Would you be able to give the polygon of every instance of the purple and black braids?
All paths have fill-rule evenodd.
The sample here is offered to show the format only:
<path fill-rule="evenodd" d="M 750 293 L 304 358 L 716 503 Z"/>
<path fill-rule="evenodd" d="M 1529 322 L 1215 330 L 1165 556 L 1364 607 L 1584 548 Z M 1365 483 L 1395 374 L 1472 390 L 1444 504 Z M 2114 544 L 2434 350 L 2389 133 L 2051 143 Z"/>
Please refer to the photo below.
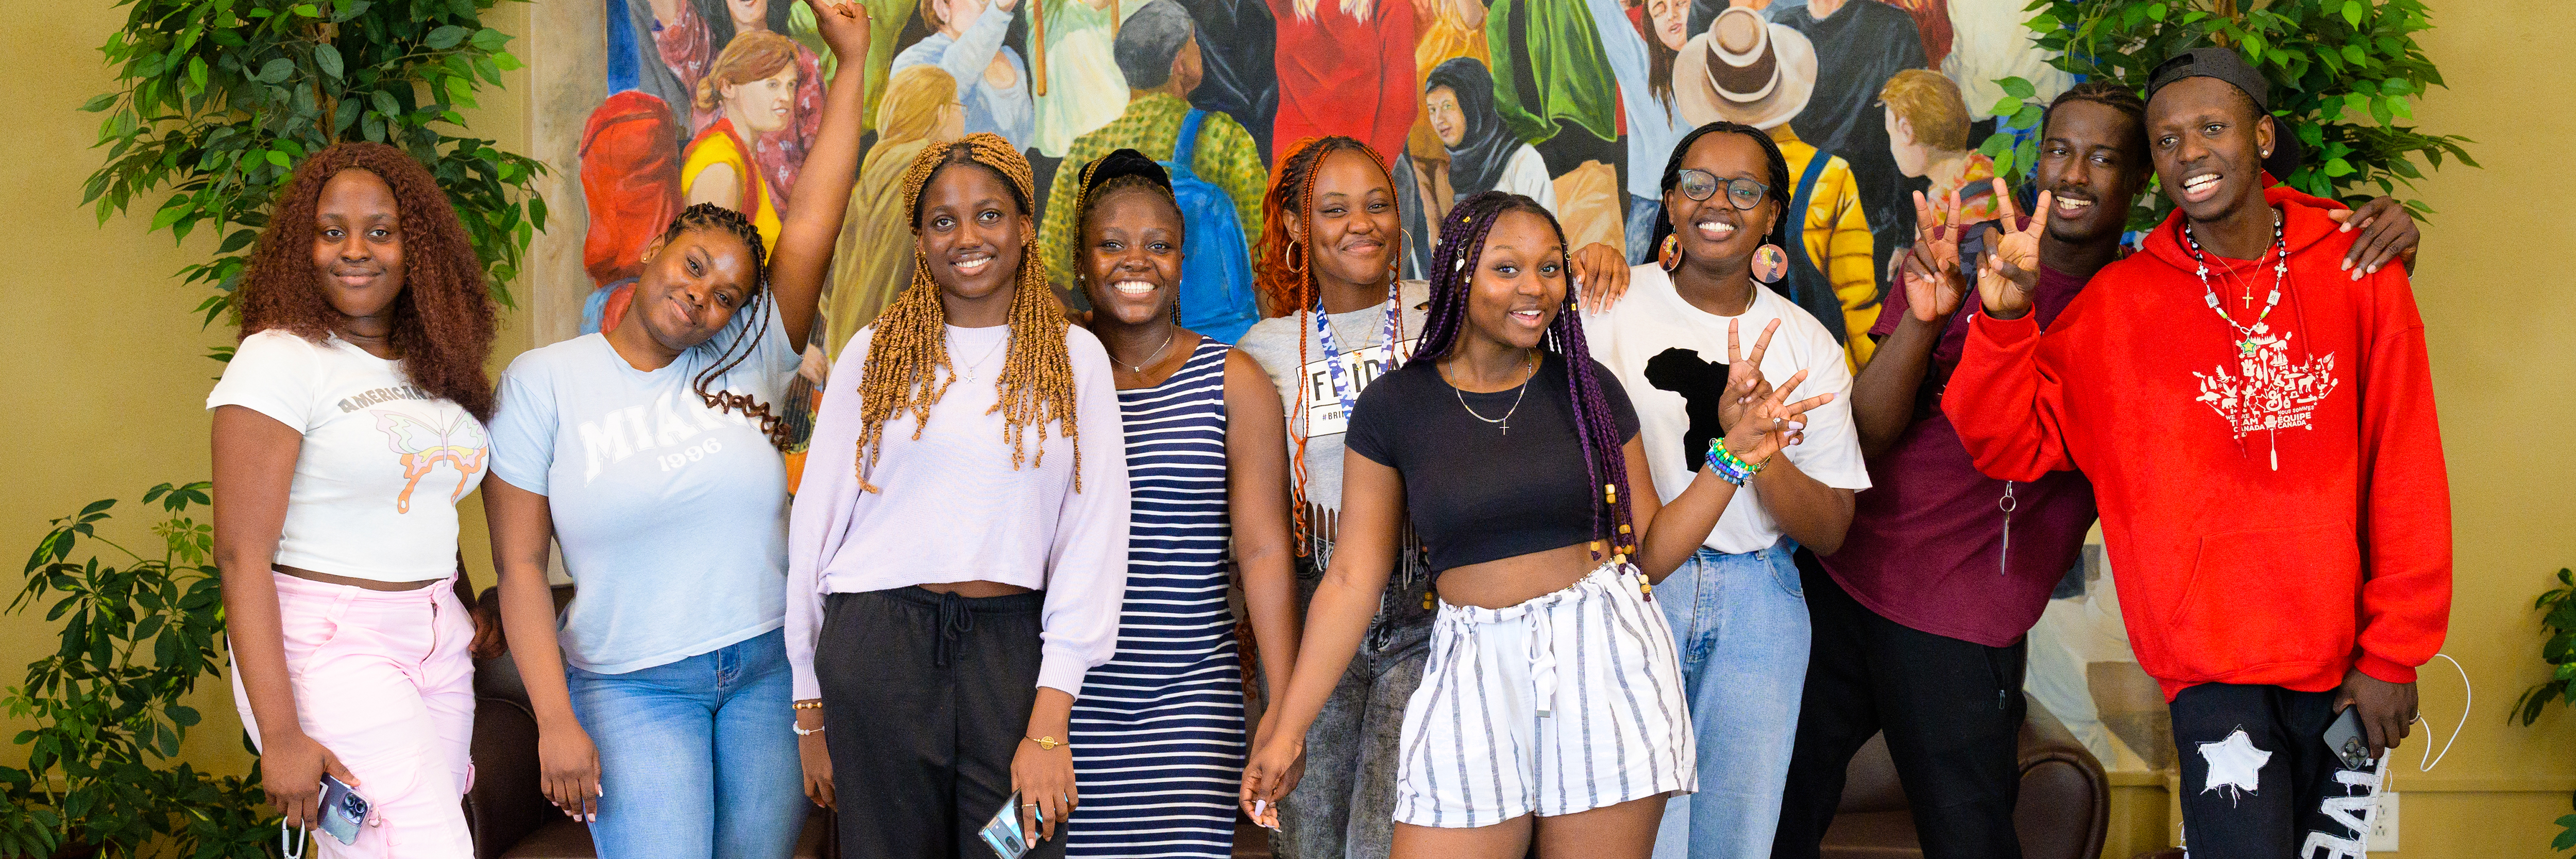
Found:
<path fill-rule="evenodd" d="M 1613 410 L 1595 373 L 1573 290 L 1568 290 L 1539 348 L 1559 355 L 1566 368 L 1576 431 L 1592 485 L 1603 488 L 1592 494 L 1595 537 L 1607 543 L 1612 554 L 1630 555 L 1636 550 L 1624 445 Z M 1430 298 L 1423 334 L 1410 361 L 1437 360 L 1451 353 L 1463 333 L 1470 286 L 1494 224 L 1506 212 L 1525 212 L 1545 219 L 1563 247 L 1563 229 L 1552 213 L 1529 197 L 1501 192 L 1484 192 L 1461 203 L 1444 219 L 1429 278 Z"/>

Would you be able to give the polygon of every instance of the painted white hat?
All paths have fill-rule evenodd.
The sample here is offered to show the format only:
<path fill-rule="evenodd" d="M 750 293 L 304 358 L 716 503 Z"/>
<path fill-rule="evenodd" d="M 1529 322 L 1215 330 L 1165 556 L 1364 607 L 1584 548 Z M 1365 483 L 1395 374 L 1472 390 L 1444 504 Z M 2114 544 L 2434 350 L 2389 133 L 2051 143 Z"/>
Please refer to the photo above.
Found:
<path fill-rule="evenodd" d="M 1720 13 L 1707 30 L 1693 38 L 1679 51 L 1672 71 L 1677 110 L 1684 122 L 1694 127 L 1723 119 L 1766 130 L 1787 122 L 1802 111 L 1813 95 L 1818 63 L 1813 45 L 1803 34 L 1783 25 L 1765 22 L 1760 14 L 1749 8 L 1731 7 Z"/>

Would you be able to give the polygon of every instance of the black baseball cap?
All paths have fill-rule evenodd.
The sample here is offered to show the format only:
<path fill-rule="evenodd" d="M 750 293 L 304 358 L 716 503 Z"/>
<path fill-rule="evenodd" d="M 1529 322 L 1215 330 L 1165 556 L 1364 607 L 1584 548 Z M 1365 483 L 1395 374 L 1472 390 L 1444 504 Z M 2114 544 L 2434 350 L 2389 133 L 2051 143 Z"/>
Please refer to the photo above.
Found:
<path fill-rule="evenodd" d="M 2262 116 L 2270 116 L 2270 82 L 2261 72 L 2233 49 L 2221 47 L 2204 47 L 2177 54 L 2156 67 L 2147 86 L 2147 98 L 2150 102 L 2166 86 L 2187 78 L 2206 77 L 2224 81 L 2249 96 Z M 2301 147 L 2293 126 L 2284 118 L 2275 117 L 2275 148 L 2264 160 L 2264 169 L 2277 179 L 2286 179 L 2300 164 Z"/>
<path fill-rule="evenodd" d="M 2147 99 L 2152 100 L 2159 91 L 2174 82 L 2191 77 L 2210 77 L 2229 83 L 2252 98 L 2259 111 L 2269 114 L 2269 82 L 2262 74 L 2234 50 L 2220 47 L 2204 47 L 2173 56 L 2155 68 L 2147 88 Z"/>

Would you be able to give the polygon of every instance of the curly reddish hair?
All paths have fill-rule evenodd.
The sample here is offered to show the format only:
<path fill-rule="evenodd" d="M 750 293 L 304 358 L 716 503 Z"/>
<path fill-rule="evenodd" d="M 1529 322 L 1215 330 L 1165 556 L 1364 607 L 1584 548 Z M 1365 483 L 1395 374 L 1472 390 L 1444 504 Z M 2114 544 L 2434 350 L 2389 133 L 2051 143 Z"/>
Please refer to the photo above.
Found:
<path fill-rule="evenodd" d="M 313 257 L 319 196 L 329 180 L 345 169 L 363 169 L 382 179 L 393 192 L 401 229 L 404 284 L 390 309 L 393 319 L 389 341 L 411 382 L 436 396 L 453 401 L 480 420 L 489 420 L 494 406 L 494 387 L 484 368 L 497 328 L 496 308 L 487 291 L 483 267 L 458 216 L 430 173 L 414 158 L 392 145 L 344 141 L 314 154 L 301 163 L 274 202 L 233 302 L 240 318 L 239 337 L 277 328 L 318 343 L 329 337 L 340 316 L 321 289 Z"/>

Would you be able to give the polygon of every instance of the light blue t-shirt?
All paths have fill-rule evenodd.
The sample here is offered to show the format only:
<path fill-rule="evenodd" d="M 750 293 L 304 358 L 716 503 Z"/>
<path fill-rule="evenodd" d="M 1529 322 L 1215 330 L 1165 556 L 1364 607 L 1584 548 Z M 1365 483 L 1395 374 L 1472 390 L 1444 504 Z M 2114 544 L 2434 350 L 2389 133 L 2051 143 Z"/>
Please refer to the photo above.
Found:
<path fill-rule="evenodd" d="M 716 650 L 784 626 L 785 533 L 789 503 L 783 457 L 738 409 L 726 414 L 707 407 L 690 382 L 742 336 L 757 308 L 745 308 L 727 328 L 655 372 L 641 372 L 620 357 L 602 334 L 591 334 L 526 352 L 514 360 L 501 380 L 497 413 L 490 425 L 493 477 L 548 498 L 556 536 L 577 591 L 561 622 L 560 641 L 569 665 L 597 673 L 617 675 Z M 800 358 L 770 304 L 766 328 L 748 358 L 725 374 L 717 388 L 750 395 L 780 414 L 782 393 Z"/>

